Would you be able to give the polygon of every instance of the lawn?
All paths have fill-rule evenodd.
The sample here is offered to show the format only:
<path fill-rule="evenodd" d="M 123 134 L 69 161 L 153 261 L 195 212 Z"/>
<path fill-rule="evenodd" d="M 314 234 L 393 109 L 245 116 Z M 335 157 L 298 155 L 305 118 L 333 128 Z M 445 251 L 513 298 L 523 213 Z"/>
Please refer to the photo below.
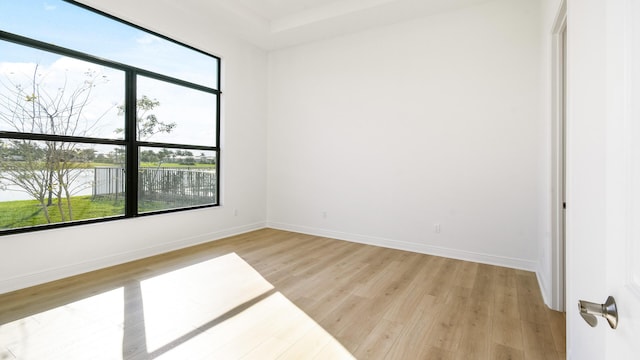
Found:
<path fill-rule="evenodd" d="M 193 168 L 214 168 L 217 166 L 214 164 L 208 164 L 198 163 L 187 165 L 174 162 L 164 162 L 159 164 L 156 162 L 140 162 L 140 167 L 147 168 L 174 168 L 178 169 Z M 71 162 L 67 164 L 67 168 L 72 169 L 92 169 L 98 167 L 121 167 L 122 164 L 105 163 L 95 162 L 79 163 Z M 43 162 L 38 162 L 36 167 L 45 168 L 45 163 Z M 18 161 L 13 162 L 13 164 L 22 164 L 25 162 Z"/>
<path fill-rule="evenodd" d="M 42 209 L 37 200 L 21 200 L 17 201 L 0 202 L 0 229 L 11 229 L 48 224 Z M 77 196 L 71 198 L 74 221 L 124 215 L 124 199 L 116 200 L 105 198 L 94 198 L 90 195 L 85 196 Z M 167 209 L 167 203 L 154 201 L 155 202 L 142 202 L 140 205 L 141 212 Z M 52 205 L 48 207 L 48 210 L 52 223 L 62 222 L 56 199 Z M 66 221 L 69 221 L 66 201 L 63 200 L 63 210 L 65 214 Z"/>
<path fill-rule="evenodd" d="M 187 165 L 176 163 L 161 163 L 159 167 L 157 162 L 141 162 L 139 167 L 148 168 L 154 168 L 158 167 L 163 168 L 174 168 L 178 169 L 187 168 L 215 168 L 216 164 L 204 164 L 198 163 L 191 165 Z"/>
<path fill-rule="evenodd" d="M 46 224 L 47 222 L 40 204 L 35 200 L 22 200 L 18 201 L 0 202 L 0 229 L 5 229 L 25 227 Z M 116 201 L 112 200 L 92 200 L 92 196 L 79 196 L 71 198 L 74 220 L 79 220 L 122 215 L 124 212 L 124 201 L 120 200 Z M 52 223 L 61 222 L 61 215 L 58 209 L 57 200 L 54 200 L 53 204 L 47 208 L 51 219 Z M 63 209 L 65 213 L 66 220 L 69 221 L 67 210 L 66 201 L 63 200 Z"/>

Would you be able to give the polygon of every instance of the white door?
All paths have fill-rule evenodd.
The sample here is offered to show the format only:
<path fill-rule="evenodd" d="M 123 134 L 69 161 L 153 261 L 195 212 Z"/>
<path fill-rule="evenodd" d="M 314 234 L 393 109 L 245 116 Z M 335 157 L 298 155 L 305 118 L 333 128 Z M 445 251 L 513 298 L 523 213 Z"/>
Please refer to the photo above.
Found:
<path fill-rule="evenodd" d="M 567 9 L 568 41 L 567 195 L 567 359 L 604 359 L 619 360 L 640 358 L 640 0 L 569 0 Z M 578 315 L 578 300 L 603 303 L 610 294 L 618 304 L 619 322 L 616 330 L 611 329 L 605 319 L 599 318 L 599 324 L 593 329 Z"/>

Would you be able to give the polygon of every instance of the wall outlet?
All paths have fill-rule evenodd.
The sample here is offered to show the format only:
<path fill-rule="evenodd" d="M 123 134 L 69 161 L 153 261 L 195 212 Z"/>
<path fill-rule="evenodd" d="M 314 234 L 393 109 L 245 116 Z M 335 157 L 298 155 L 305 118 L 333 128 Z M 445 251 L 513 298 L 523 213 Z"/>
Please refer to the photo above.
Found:
<path fill-rule="evenodd" d="M 234 209 L 233 214 L 234 216 L 238 216 L 238 210 L 236 209 Z"/>
<path fill-rule="evenodd" d="M 440 233 L 441 231 L 441 225 L 439 223 L 435 223 L 437 224 L 434 224 L 434 232 L 436 233 Z"/>
<path fill-rule="evenodd" d="M 326 219 L 327 217 L 327 212 L 325 211 L 323 211 L 322 214 L 323 219 Z"/>

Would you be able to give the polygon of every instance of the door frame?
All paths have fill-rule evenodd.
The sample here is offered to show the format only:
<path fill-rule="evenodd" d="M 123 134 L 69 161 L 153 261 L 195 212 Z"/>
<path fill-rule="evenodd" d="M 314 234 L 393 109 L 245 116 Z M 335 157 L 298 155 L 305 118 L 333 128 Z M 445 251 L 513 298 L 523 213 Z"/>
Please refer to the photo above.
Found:
<path fill-rule="evenodd" d="M 552 89 L 551 144 L 551 154 L 552 158 L 551 183 L 552 188 L 551 195 L 551 257 L 551 285 L 552 289 L 550 308 L 559 311 L 565 311 L 565 243 L 565 215 L 564 207 L 566 188 L 565 176 L 566 172 L 566 45 L 567 13 L 567 7 L 566 0 L 562 0 L 556 15 L 552 30 Z"/>

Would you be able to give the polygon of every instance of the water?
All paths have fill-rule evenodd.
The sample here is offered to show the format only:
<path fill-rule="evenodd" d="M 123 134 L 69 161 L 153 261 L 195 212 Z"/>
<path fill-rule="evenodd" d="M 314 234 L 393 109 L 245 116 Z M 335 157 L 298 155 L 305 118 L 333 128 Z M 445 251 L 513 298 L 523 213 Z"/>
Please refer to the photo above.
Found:
<path fill-rule="evenodd" d="M 93 169 L 79 169 L 70 171 L 78 173 L 80 174 L 72 174 L 72 176 L 78 175 L 72 185 L 72 192 L 74 196 L 92 195 L 92 186 L 94 179 L 94 173 Z M 8 185 L 6 180 L 1 180 L 0 195 L 0 202 L 23 200 L 34 200 L 34 198 L 32 197 L 18 186 L 14 185 Z"/>

